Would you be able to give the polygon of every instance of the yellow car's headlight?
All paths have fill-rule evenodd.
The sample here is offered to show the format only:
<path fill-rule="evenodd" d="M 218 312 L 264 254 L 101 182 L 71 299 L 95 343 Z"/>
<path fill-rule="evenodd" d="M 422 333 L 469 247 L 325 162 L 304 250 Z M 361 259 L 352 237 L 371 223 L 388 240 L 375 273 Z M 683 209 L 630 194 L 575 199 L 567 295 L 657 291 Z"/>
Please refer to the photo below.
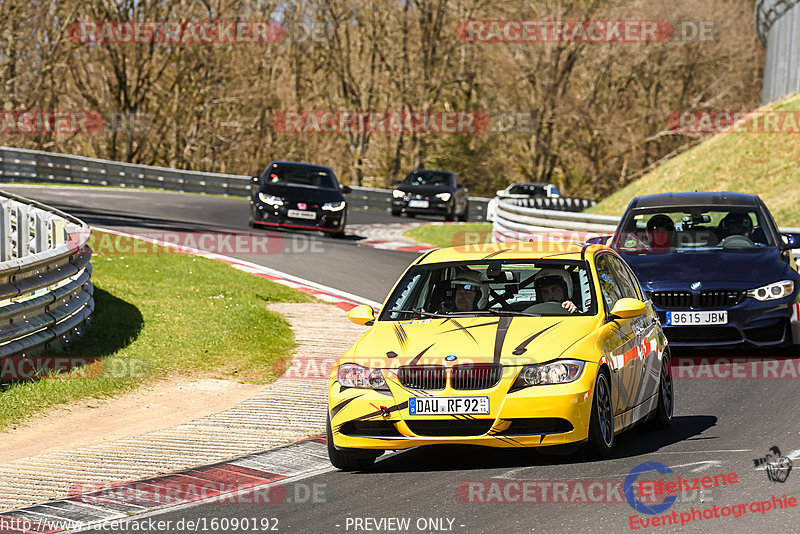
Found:
<path fill-rule="evenodd" d="M 523 367 L 512 389 L 517 389 L 523 387 L 543 385 L 563 384 L 576 381 L 581 375 L 586 362 L 575 360 L 559 360 L 553 362 L 542 364 L 528 365 Z"/>
<path fill-rule="evenodd" d="M 345 387 L 380 389 L 387 389 L 386 383 L 379 368 L 375 369 L 367 368 L 357 364 L 347 363 L 339 366 L 338 371 L 338 380 L 341 385 Z"/>

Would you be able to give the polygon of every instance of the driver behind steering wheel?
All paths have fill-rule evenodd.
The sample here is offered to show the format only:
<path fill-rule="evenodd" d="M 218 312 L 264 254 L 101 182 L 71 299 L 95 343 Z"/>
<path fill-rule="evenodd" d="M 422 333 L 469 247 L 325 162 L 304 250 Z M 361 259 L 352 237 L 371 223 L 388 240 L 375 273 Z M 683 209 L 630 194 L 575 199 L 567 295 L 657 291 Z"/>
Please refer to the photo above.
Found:
<path fill-rule="evenodd" d="M 534 287 L 538 302 L 556 302 L 560 303 L 562 307 L 572 313 L 578 312 L 577 306 L 569 299 L 572 293 L 573 285 L 571 277 L 564 269 L 556 268 L 542 268 L 534 277 Z"/>
<path fill-rule="evenodd" d="M 721 240 L 733 235 L 740 235 L 750 239 L 753 232 L 753 226 L 751 218 L 746 213 L 736 212 L 730 212 L 721 220 L 718 229 Z"/>

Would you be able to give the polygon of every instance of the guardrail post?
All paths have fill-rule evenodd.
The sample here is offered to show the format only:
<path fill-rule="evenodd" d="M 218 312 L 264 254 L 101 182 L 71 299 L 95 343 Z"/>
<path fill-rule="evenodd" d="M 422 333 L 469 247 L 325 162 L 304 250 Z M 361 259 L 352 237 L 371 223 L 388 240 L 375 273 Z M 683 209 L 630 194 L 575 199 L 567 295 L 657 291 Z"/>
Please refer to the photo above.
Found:
<path fill-rule="evenodd" d="M 52 248 L 54 248 L 65 243 L 67 239 L 66 228 L 66 222 L 63 218 L 55 217 L 50 219 L 50 240 Z"/>
<path fill-rule="evenodd" d="M 39 210 L 34 210 L 34 252 L 37 253 L 43 252 L 49 248 L 49 236 L 47 220 L 47 214 Z"/>
<path fill-rule="evenodd" d="M 13 249 L 12 240 L 12 231 L 13 233 L 11 222 L 10 203 L 9 201 L 0 202 L 0 261 L 6 261 L 12 258 Z"/>
<path fill-rule="evenodd" d="M 24 204 L 18 204 L 16 211 L 16 241 L 17 247 L 15 257 L 21 258 L 29 254 L 30 235 L 29 206 Z"/>

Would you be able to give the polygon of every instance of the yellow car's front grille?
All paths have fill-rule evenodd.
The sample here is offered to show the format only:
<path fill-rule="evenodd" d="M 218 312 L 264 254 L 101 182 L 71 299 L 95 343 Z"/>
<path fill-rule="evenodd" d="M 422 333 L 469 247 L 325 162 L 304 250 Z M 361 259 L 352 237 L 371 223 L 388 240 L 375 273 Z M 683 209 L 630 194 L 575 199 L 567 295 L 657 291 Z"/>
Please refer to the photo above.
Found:
<path fill-rule="evenodd" d="M 445 388 L 446 382 L 446 368 L 443 366 L 406 366 L 398 368 L 398 379 L 403 386 L 407 388 L 421 390 L 440 390 Z"/>
<path fill-rule="evenodd" d="M 456 390 L 478 390 L 491 388 L 498 384 L 502 376 L 502 366 L 498 364 L 466 364 L 453 367 L 449 373 L 451 387 Z M 398 379 L 404 387 L 419 390 L 443 390 L 447 383 L 448 371 L 444 366 L 426 366 L 405 366 L 398 369 Z"/>

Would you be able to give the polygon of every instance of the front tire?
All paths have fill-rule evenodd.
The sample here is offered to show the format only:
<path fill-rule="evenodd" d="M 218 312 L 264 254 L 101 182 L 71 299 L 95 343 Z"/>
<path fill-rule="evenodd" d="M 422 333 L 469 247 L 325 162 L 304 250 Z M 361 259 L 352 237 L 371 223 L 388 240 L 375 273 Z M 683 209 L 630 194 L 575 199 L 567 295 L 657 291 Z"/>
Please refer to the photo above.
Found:
<path fill-rule="evenodd" d="M 662 361 L 658 394 L 658 401 L 652 422 L 653 427 L 660 429 L 667 429 L 671 424 L 673 418 L 674 402 L 674 395 L 673 382 L 671 373 L 669 353 L 665 351 L 665 356 Z"/>
<path fill-rule="evenodd" d="M 600 370 L 596 379 L 592 404 L 587 445 L 590 452 L 601 458 L 607 458 L 611 455 L 614 443 L 614 420 L 610 384 L 606 372 Z"/>
<path fill-rule="evenodd" d="M 384 451 L 376 451 L 374 456 L 370 455 L 373 451 L 358 449 L 337 449 L 334 445 L 330 417 L 329 415 L 326 420 L 326 440 L 329 459 L 332 465 L 336 468 L 345 471 L 365 470 L 372 466 L 377 458 Z"/>

